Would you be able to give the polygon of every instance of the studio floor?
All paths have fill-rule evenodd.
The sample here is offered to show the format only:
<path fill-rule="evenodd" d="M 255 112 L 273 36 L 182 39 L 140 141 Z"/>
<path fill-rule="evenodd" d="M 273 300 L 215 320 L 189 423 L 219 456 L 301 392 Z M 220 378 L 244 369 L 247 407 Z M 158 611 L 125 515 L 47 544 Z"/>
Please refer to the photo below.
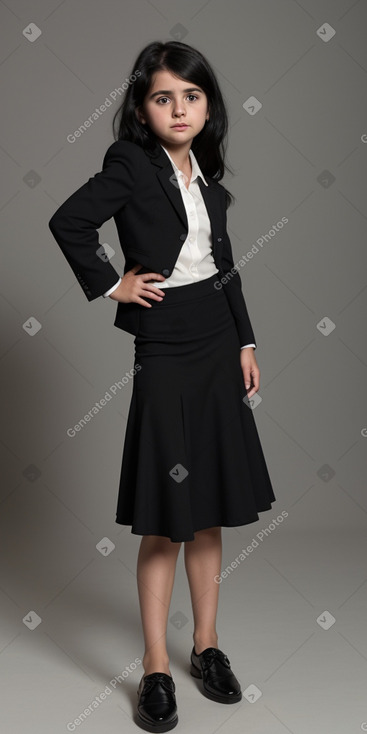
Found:
<path fill-rule="evenodd" d="M 260 521 L 247 526 L 223 529 L 223 555 L 217 628 L 220 648 L 228 655 L 233 671 L 241 683 L 243 698 L 238 704 L 226 705 L 207 700 L 201 692 L 201 683 L 189 674 L 189 657 L 192 646 L 192 612 L 181 547 L 178 561 L 167 634 L 171 671 L 175 682 L 179 721 L 175 731 L 204 733 L 299 734 L 342 734 L 367 730 L 366 686 L 367 672 L 365 530 L 305 530 L 287 527 L 287 519 L 273 523 L 282 511 L 280 505 L 278 511 L 262 513 Z M 63 583 L 60 575 L 52 595 L 42 603 L 41 577 L 29 576 L 29 588 L 17 589 L 17 574 L 7 579 L 0 592 L 2 611 L 0 668 L 1 684 L 1 730 L 3 734 L 61 734 L 68 731 L 117 734 L 140 731 L 134 720 L 137 700 L 137 689 L 143 670 L 141 662 L 143 651 L 135 572 L 140 536 L 133 536 L 127 527 L 116 528 L 114 540 L 102 538 L 105 556 L 96 548 L 94 554 Z M 25 605 L 32 597 L 31 588 L 39 603 L 33 608 Z"/>

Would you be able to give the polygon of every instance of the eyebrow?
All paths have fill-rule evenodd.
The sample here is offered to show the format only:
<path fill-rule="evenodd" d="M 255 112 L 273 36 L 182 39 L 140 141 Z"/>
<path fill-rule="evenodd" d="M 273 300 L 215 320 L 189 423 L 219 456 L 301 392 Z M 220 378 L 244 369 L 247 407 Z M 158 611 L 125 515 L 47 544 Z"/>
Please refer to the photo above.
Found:
<path fill-rule="evenodd" d="M 151 99 L 158 95 L 163 94 L 168 95 L 173 94 L 173 90 L 160 90 L 156 92 L 155 92 L 149 96 L 149 99 Z M 196 91 L 201 93 L 202 91 L 201 89 L 191 87 L 193 88 L 187 88 L 182 91 L 185 93 L 192 92 Z"/>

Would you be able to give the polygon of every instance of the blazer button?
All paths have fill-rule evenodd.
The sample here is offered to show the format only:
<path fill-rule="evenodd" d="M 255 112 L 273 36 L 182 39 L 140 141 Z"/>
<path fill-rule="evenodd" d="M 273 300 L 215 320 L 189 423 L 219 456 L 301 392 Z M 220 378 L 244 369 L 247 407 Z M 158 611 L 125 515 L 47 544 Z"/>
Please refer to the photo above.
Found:
<path fill-rule="evenodd" d="M 220 238 L 219 236 L 217 239 L 218 242 L 221 242 L 222 240 L 221 236 Z"/>
<path fill-rule="evenodd" d="M 187 235 L 187 233 L 184 233 L 180 235 L 180 240 L 183 241 L 186 239 Z"/>
<path fill-rule="evenodd" d="M 162 275 L 167 276 L 171 275 L 170 274 L 170 271 L 168 269 L 164 269 L 160 272 L 162 272 Z"/>

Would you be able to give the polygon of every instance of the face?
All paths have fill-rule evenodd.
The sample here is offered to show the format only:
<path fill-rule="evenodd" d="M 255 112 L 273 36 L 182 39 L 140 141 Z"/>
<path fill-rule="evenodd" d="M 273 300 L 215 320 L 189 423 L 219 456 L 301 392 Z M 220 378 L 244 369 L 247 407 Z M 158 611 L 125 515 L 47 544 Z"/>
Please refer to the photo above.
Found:
<path fill-rule="evenodd" d="M 162 70 L 153 75 L 151 87 L 145 98 L 142 107 L 137 109 L 136 113 L 141 123 L 148 124 L 160 143 L 173 146 L 191 142 L 194 137 L 201 131 L 209 117 L 207 97 L 204 91 L 192 82 L 175 77 L 171 72 Z M 178 123 L 185 124 L 185 127 L 175 127 Z"/>

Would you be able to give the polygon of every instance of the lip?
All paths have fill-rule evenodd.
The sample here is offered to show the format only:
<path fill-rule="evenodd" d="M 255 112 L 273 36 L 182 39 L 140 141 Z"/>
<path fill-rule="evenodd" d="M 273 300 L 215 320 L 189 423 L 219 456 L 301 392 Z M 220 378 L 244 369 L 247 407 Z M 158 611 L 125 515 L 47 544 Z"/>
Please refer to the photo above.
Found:
<path fill-rule="evenodd" d="M 178 124 L 171 127 L 174 129 L 185 129 L 189 126 L 186 124 Z"/>

